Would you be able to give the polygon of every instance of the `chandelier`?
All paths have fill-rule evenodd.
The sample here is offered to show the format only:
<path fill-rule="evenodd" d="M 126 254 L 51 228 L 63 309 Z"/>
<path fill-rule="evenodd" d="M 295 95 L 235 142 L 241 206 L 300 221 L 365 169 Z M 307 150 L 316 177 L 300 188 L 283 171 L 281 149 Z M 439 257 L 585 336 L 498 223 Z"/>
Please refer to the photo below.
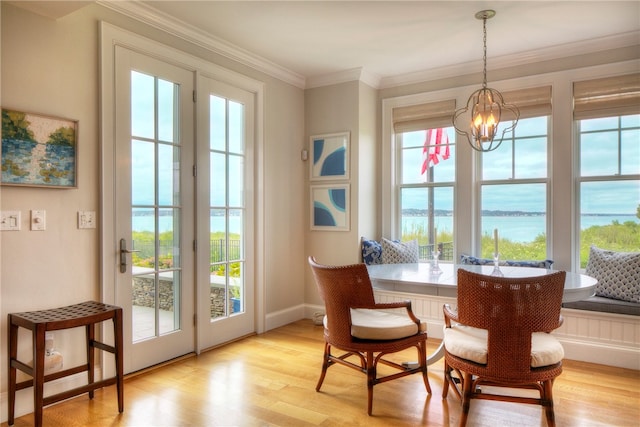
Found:
<path fill-rule="evenodd" d="M 497 90 L 487 87 L 487 42 L 486 21 L 496 15 L 495 10 L 484 10 L 475 14 L 476 18 L 483 21 L 483 41 L 484 45 L 483 58 L 483 80 L 482 87 L 471 94 L 465 107 L 455 111 L 452 120 L 456 132 L 465 136 L 473 149 L 477 151 L 484 152 L 495 150 L 501 143 L 506 133 L 510 132 L 515 128 L 520 114 L 518 109 L 515 105 L 505 104 L 502 94 Z M 503 110 L 510 110 L 514 117 L 512 125 L 503 129 L 498 140 L 496 137 Z"/>

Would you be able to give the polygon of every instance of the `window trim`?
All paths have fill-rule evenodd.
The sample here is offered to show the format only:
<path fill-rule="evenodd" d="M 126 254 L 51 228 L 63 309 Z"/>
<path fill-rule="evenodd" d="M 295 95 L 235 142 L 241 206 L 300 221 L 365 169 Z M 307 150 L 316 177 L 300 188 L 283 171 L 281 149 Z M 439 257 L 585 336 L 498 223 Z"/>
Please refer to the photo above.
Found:
<path fill-rule="evenodd" d="M 576 214 L 578 201 L 576 197 L 576 176 L 577 154 L 573 129 L 572 86 L 574 81 L 635 72 L 640 66 L 640 58 L 616 63 L 586 67 L 577 66 L 571 69 L 530 76 L 522 76 L 490 84 L 501 91 L 547 85 L 552 85 L 552 101 L 553 109 L 550 122 L 549 178 L 548 211 L 553 220 L 550 226 L 548 239 L 549 243 L 548 252 L 554 261 L 554 268 L 578 272 L 579 247 L 576 236 Z M 382 92 L 382 124 L 380 162 L 380 184 L 381 195 L 379 208 L 381 221 L 380 226 L 382 236 L 396 238 L 393 232 L 393 225 L 397 219 L 395 214 L 397 201 L 395 194 L 396 158 L 395 141 L 392 123 L 392 109 L 401 106 L 447 99 L 454 96 L 458 105 L 466 103 L 469 93 L 477 89 L 479 84 L 453 88 L 443 88 L 450 80 L 433 82 L 429 85 L 435 90 L 405 95 L 385 97 Z M 455 214 L 454 221 L 455 236 L 454 240 L 454 256 L 458 257 L 460 253 L 471 253 L 476 240 L 476 221 L 478 205 L 475 171 L 479 166 L 471 148 L 465 149 L 459 144 L 456 154 L 456 175 L 454 207 Z"/>

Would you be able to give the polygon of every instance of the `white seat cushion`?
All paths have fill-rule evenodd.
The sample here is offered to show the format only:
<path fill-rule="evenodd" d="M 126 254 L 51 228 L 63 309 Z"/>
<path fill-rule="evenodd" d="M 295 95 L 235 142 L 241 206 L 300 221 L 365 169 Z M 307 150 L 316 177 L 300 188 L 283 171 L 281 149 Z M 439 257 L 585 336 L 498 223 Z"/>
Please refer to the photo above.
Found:
<path fill-rule="evenodd" d="M 351 309 L 351 336 L 362 339 L 383 340 L 398 339 L 414 335 L 420 331 L 426 330 L 426 324 L 422 323 L 420 327 L 407 315 L 406 308 L 395 310 L 357 309 Z"/>
<path fill-rule="evenodd" d="M 460 324 L 456 324 L 449 328 L 444 327 L 444 344 L 446 349 L 449 353 L 464 359 L 483 364 L 487 364 L 487 342 L 488 334 L 487 330 L 475 328 Z M 550 334 L 542 332 L 532 333 L 531 366 L 532 368 L 547 366 L 560 362 L 564 357 L 563 347 L 557 339 Z"/>

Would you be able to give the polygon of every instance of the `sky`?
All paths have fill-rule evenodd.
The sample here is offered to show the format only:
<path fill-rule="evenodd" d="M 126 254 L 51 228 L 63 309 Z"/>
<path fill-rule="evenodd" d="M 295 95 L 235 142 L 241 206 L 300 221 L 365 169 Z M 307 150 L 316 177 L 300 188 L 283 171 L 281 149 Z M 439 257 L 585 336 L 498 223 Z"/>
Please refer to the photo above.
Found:
<path fill-rule="evenodd" d="M 612 182 L 601 181 L 600 176 L 615 176 L 619 173 L 640 175 L 640 115 L 624 117 L 619 147 L 617 137 L 619 131 L 606 131 L 612 127 L 617 127 L 617 118 L 582 121 L 582 140 L 585 153 L 580 160 L 581 173 L 593 181 L 581 183 L 581 212 L 585 214 L 601 213 L 634 215 L 640 202 L 640 181 L 634 180 Z M 516 128 L 516 137 L 524 139 L 516 147 L 515 158 L 510 144 L 505 140 L 497 150 L 483 154 L 483 179 L 494 182 L 483 185 L 481 194 L 482 210 L 517 210 L 531 212 L 543 212 L 546 207 L 546 185 L 542 183 L 519 184 L 516 191 L 512 191 L 508 181 L 512 179 L 546 179 L 546 137 L 537 130 L 546 128 L 546 118 L 521 119 Z M 406 150 L 403 159 L 403 179 L 405 183 L 423 183 L 426 177 L 420 173 L 423 160 L 422 151 L 424 132 L 405 133 L 404 146 L 414 147 Z M 434 182 L 453 182 L 455 178 L 455 144 L 450 144 L 450 158 L 440 160 L 433 168 Z M 413 191 L 406 194 L 403 199 L 404 207 L 424 208 L 424 193 Z M 451 210 L 453 203 L 450 192 L 436 192 L 435 208 Z M 454 141 L 455 130 L 450 127 L 447 131 L 450 143 Z"/>

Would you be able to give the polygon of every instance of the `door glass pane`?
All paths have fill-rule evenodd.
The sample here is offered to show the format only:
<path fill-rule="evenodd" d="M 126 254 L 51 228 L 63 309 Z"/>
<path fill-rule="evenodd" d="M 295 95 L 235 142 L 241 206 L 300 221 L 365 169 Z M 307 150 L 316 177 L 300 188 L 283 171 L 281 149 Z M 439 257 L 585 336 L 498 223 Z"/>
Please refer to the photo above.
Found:
<path fill-rule="evenodd" d="M 154 88 L 154 77 L 134 71 L 131 71 L 131 118 L 132 136 L 143 138 L 153 138 L 155 126 L 154 113 L 154 99 L 155 95 Z"/>
<path fill-rule="evenodd" d="M 132 253 L 132 325 L 134 342 L 153 338 L 179 329 L 181 284 L 180 233 L 181 228 L 180 185 L 180 147 L 176 138 L 178 84 L 132 71 L 131 75 L 132 111 L 132 132 L 138 137 L 132 140 L 131 150 L 132 248 L 136 252 Z"/>
<path fill-rule="evenodd" d="M 229 157 L 229 205 L 235 207 L 242 206 L 244 198 L 243 194 L 244 184 L 243 175 L 244 177 L 244 169 L 243 165 L 244 157 L 231 155 Z"/>
<path fill-rule="evenodd" d="M 230 101 L 228 114 L 229 116 L 229 151 L 233 153 L 243 153 L 244 149 L 244 106 L 239 103 Z"/>
<path fill-rule="evenodd" d="M 158 138 L 162 141 L 172 143 L 176 143 L 174 132 L 174 121 L 179 118 L 175 115 L 174 106 L 176 102 L 175 95 L 177 95 L 175 85 L 171 82 L 160 79 L 158 81 Z"/>
<path fill-rule="evenodd" d="M 179 225 L 180 221 L 178 209 L 158 209 L 160 229 L 159 237 L 158 270 L 164 270 L 181 267 L 180 263 L 179 240 L 180 242 L 179 229 Z"/>
<path fill-rule="evenodd" d="M 210 98 L 210 193 L 210 299 L 210 315 L 212 320 L 219 319 L 243 312 L 245 304 L 244 280 L 243 236 L 245 159 L 244 154 L 244 105 L 213 95 Z"/>
<path fill-rule="evenodd" d="M 226 99 L 214 96 L 210 96 L 210 150 L 224 150 L 226 142 Z"/>
<path fill-rule="evenodd" d="M 131 185 L 132 205 L 152 205 L 155 199 L 155 153 L 154 144 L 149 142 L 137 140 L 133 140 L 131 146 L 131 160 L 132 164 L 131 171 L 132 182 Z"/>
<path fill-rule="evenodd" d="M 226 209 L 210 209 L 210 271 L 211 309 L 210 314 L 212 319 L 225 316 L 227 312 L 226 285 L 225 263 L 227 259 L 227 213 Z"/>
<path fill-rule="evenodd" d="M 180 152 L 178 147 L 162 144 L 158 144 L 158 192 L 159 204 L 165 206 L 179 204 L 179 199 L 180 177 L 179 173 L 180 157 Z"/>
<path fill-rule="evenodd" d="M 226 192 L 227 188 L 226 183 L 227 176 L 226 171 L 226 155 L 223 153 L 218 153 L 212 152 L 210 155 L 210 200 L 211 206 L 224 206 L 226 199 Z"/>

